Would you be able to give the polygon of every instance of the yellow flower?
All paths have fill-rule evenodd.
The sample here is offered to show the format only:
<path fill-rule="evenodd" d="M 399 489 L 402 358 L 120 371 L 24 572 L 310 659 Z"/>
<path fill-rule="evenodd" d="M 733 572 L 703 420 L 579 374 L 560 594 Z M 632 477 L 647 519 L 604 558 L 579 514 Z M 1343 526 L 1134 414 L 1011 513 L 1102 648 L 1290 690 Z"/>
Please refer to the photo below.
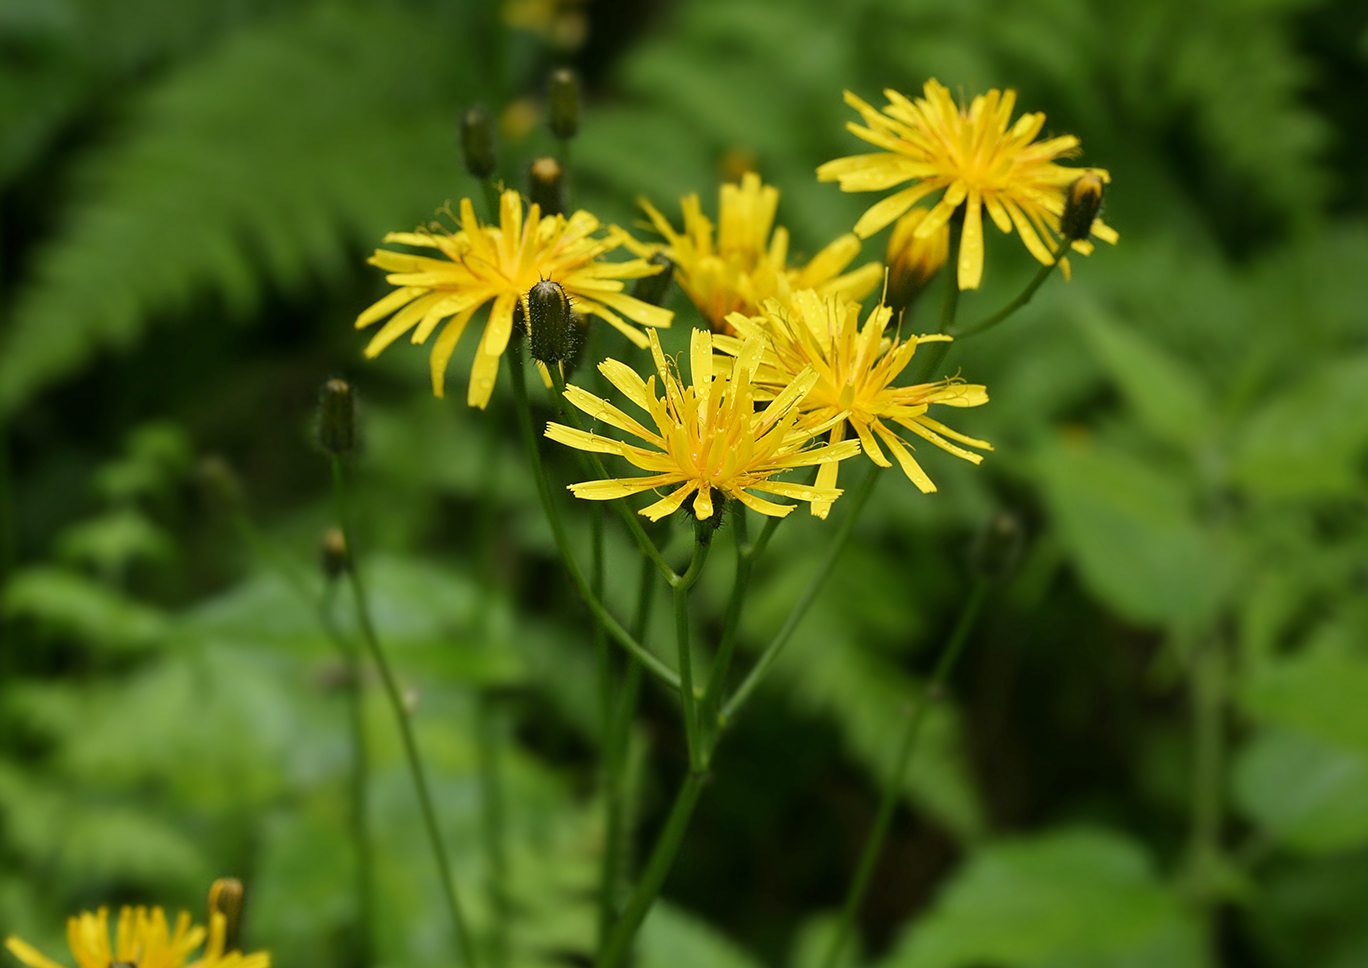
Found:
<path fill-rule="evenodd" d="M 989 443 L 962 435 L 926 415 L 931 404 L 970 408 L 988 402 L 986 387 L 953 380 L 899 387 L 889 385 L 908 366 L 920 342 L 949 340 L 949 336 L 921 336 L 904 340 L 884 336 L 893 312 L 886 305 L 875 306 L 861 329 L 858 304 L 836 297 L 822 297 L 812 291 L 796 293 L 789 308 L 770 301 L 760 317 L 747 318 L 737 313 L 730 320 L 737 338 L 718 337 L 715 342 L 719 351 L 739 356 L 752 343 L 762 341 L 765 347 L 752 379 L 762 400 L 784 392 L 796 373 L 812 371 L 817 377 L 797 406 L 817 426 L 830 428 L 830 443 L 835 445 L 845 437 L 847 424 L 854 430 L 869 457 L 879 466 L 891 466 L 879 443 L 888 446 L 907 477 L 925 494 L 937 488 L 913 457 L 909 446 L 888 424 L 896 424 L 951 453 L 977 464 L 983 457 L 951 442 L 992 450 Z M 835 487 L 838 467 L 833 463 L 820 467 L 815 484 L 818 490 Z M 811 513 L 825 518 L 831 503 L 813 499 Z"/>
<path fill-rule="evenodd" d="M 773 225 L 779 197 L 777 188 L 763 185 L 758 175 L 750 171 L 742 176 L 740 185 L 727 183 L 720 186 L 719 227 L 714 241 L 713 223 L 702 214 L 697 193 L 681 199 L 685 229 L 677 233 L 666 218 L 645 200 L 640 201 L 658 232 L 668 241 L 665 250 L 676 265 L 677 279 L 715 331 L 725 331 L 725 317 L 736 311 L 753 313 L 768 298 L 786 299 L 797 289 L 812 288 L 825 293 L 842 293 L 853 299 L 861 299 L 877 286 L 883 273 L 878 263 L 870 263 L 848 274 L 841 274 L 858 253 L 860 241 L 849 232 L 831 243 L 802 268 L 788 267 L 788 230 Z M 649 247 L 638 247 L 637 251 L 646 255 Z"/>
<path fill-rule="evenodd" d="M 440 258 L 378 249 L 369 262 L 388 271 L 387 282 L 400 287 L 361 313 L 355 324 L 360 329 L 391 315 L 367 346 L 364 354 L 371 359 L 412 328 L 412 343 L 424 343 L 443 320 L 448 320 L 432 347 L 431 368 L 435 395 L 443 396 L 445 370 L 456 344 L 472 315 L 489 301 L 493 302 L 472 369 L 467 399 L 469 405 L 484 408 L 491 397 L 500 360 L 512 332 L 515 308 L 534 284 L 544 279 L 559 283 L 572 298 L 577 312 L 600 316 L 642 347 L 647 344 L 640 331 L 626 323 L 618 313 L 646 326 L 668 326 L 673 314 L 625 295 L 623 280 L 654 274 L 660 268 L 640 258 L 624 262 L 601 262 L 601 257 L 626 242 L 628 234 L 612 226 L 604 238 L 593 237 L 601 225 L 589 212 L 541 217 L 539 207 L 533 203 L 524 222 L 521 198 L 515 190 L 502 193 L 499 227 L 480 225 L 469 199 L 461 200 L 458 231 L 423 229 L 410 233 L 389 233 L 384 241 L 438 250 Z"/>
<path fill-rule="evenodd" d="M 798 424 L 796 405 L 812 388 L 819 376 L 810 369 L 796 373 L 790 385 L 777 389 L 765 410 L 756 413 L 753 375 L 762 346 L 758 341 L 739 348 L 730 376 L 714 370 L 713 335 L 702 329 L 691 333 L 692 383 L 685 385 L 666 359 L 654 332 L 649 333 L 651 351 L 665 396 L 656 397 L 654 376 L 646 381 L 624 364 L 609 358 L 598 369 L 634 404 L 650 415 L 657 429 L 653 432 L 615 406 L 573 385 L 566 388 L 566 399 L 583 412 L 646 443 L 645 447 L 553 423 L 547 424 L 546 437 L 584 451 L 617 454 L 650 476 L 593 481 L 569 485 L 575 496 L 590 500 L 611 500 L 662 487 L 676 487 L 669 494 L 639 512 L 653 520 L 672 514 L 693 494 L 692 511 L 702 521 L 714 514 L 714 489 L 760 513 L 780 518 L 789 514 L 794 506 L 777 504 L 752 494 L 752 490 L 805 501 L 833 502 L 842 491 L 772 480 L 772 476 L 787 469 L 815 465 L 830 466 L 859 452 L 857 441 L 806 447 L 828 425 Z"/>
<path fill-rule="evenodd" d="M 923 97 L 912 100 L 892 90 L 884 91 L 889 103 L 881 113 L 847 90 L 844 101 L 860 113 L 868 127 L 848 123 L 849 131 L 886 151 L 835 159 L 816 169 L 820 181 L 839 180 L 842 191 L 880 191 L 910 180 L 914 184 L 876 203 L 865 212 L 853 230 L 862 238 L 877 232 L 922 198 L 944 189 L 940 200 L 916 231 L 924 239 L 940 228 L 962 204 L 965 208 L 958 267 L 959 288 L 978 288 L 983 266 L 982 209 L 986 209 L 996 226 L 1006 234 L 1015 229 L 1030 252 L 1045 265 L 1052 262 L 1066 190 L 1081 171 L 1056 164 L 1055 160 L 1077 154 L 1079 139 L 1070 135 L 1034 142 L 1044 123 L 1044 113 L 1025 114 L 1009 127 L 1016 92 L 994 90 L 974 98 L 966 112 L 955 105 L 947 89 L 933 79 L 926 82 Z M 1097 221 L 1091 233 L 1112 244 L 1117 240 L 1116 231 Z M 1091 242 L 1078 239 L 1071 246 L 1084 255 L 1091 251 Z M 1110 180 L 1106 171 L 1091 169 L 1104 181 Z"/>
<path fill-rule="evenodd" d="M 270 958 L 266 951 L 247 954 L 237 951 L 225 952 L 226 917 L 221 913 L 212 913 L 206 948 L 196 960 L 188 960 L 206 938 L 206 928 L 192 925 L 189 913 L 181 912 L 174 926 L 170 927 L 162 908 L 126 907 L 120 909 L 112 945 L 108 922 L 108 909 L 102 907 L 96 913 L 84 912 L 68 920 L 68 941 L 78 968 L 111 968 L 122 965 L 146 968 L 269 968 Z M 5 943 L 11 953 L 30 968 L 64 968 L 18 937 L 9 937 Z"/>

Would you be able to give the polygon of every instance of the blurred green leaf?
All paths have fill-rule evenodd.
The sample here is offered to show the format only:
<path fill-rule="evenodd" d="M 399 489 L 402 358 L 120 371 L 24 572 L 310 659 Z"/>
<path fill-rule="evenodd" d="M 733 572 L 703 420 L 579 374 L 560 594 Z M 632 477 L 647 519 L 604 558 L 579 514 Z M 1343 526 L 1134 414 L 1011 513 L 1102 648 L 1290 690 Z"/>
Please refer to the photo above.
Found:
<path fill-rule="evenodd" d="M 1241 749 L 1234 767 L 1233 783 L 1236 799 L 1244 813 L 1279 842 L 1306 853 L 1327 853 L 1368 845 L 1368 755 L 1343 749 L 1282 728 L 1263 729 Z"/>
<path fill-rule="evenodd" d="M 1359 354 L 1343 359 L 1327 359 L 1308 378 L 1274 395 L 1254 413 L 1236 439 L 1231 474 L 1236 481 L 1257 495 L 1285 498 L 1350 495 L 1362 492 L 1364 484 L 1360 461 L 1368 450 L 1368 355 Z"/>
<path fill-rule="evenodd" d="M 163 613 L 135 601 L 82 574 L 58 568 L 40 566 L 22 570 L 13 575 L 0 598 L 0 607 L 8 617 L 30 619 L 45 627 L 76 638 L 84 644 L 97 650 L 138 651 L 150 648 L 162 638 L 167 626 Z"/>
<path fill-rule="evenodd" d="M 1134 330 L 1126 326 L 1094 303 L 1075 303 L 1075 318 L 1093 352 L 1117 384 L 1129 405 L 1146 428 L 1170 443 L 1192 447 L 1209 438 L 1214 432 L 1214 415 L 1210 396 L 1197 373 Z"/>
<path fill-rule="evenodd" d="M 73 525 L 58 540 L 58 554 L 74 563 L 90 565 L 103 575 L 116 575 L 135 562 L 167 562 L 173 557 L 174 547 L 167 534 L 140 512 L 131 508 L 123 508 Z"/>
<path fill-rule="evenodd" d="M 654 908 L 643 925 L 639 936 L 637 962 L 643 968 L 758 968 L 759 963 L 735 943 L 702 920 L 669 903 L 661 903 Z"/>
<path fill-rule="evenodd" d="M 1156 946 L 1173 960 L 1148 962 L 1156 968 L 1201 965 L 1192 940 L 1182 941 L 1185 916 L 1179 899 L 1159 882 L 1142 848 L 1122 835 L 1094 830 L 1058 830 L 1032 838 L 995 844 L 981 849 L 952 878 L 929 913 L 912 926 L 880 968 L 951 968 L 989 963 L 1002 966 L 1111 965 L 1144 964 L 1136 957 Z"/>
<path fill-rule="evenodd" d="M 1253 670 L 1242 691 L 1243 705 L 1250 715 L 1260 720 L 1291 728 L 1345 750 L 1368 757 L 1368 659 L 1327 649 L 1318 649 L 1266 662 Z"/>
<path fill-rule="evenodd" d="M 1220 533 L 1202 526 L 1192 507 L 1193 500 L 1184 483 L 1149 463 L 1109 445 L 1061 440 L 1039 449 L 1035 462 L 1048 506 L 1086 584 L 1106 603 L 1135 621 L 1150 624 L 1197 622 L 1209 617 L 1219 606 L 1235 573 Z"/>

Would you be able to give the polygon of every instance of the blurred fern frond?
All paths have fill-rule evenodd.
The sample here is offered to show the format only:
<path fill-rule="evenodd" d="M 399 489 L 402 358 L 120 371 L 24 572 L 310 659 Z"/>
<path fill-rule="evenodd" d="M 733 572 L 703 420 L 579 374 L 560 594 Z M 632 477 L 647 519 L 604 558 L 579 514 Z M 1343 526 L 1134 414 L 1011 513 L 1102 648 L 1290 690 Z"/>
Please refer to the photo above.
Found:
<path fill-rule="evenodd" d="M 127 346 L 141 338 L 152 319 L 187 310 L 205 293 L 219 297 L 231 316 L 249 312 L 269 288 L 292 292 L 319 278 L 334 279 L 347 268 L 349 250 L 378 238 L 386 229 L 411 224 L 448 195 L 458 167 L 445 119 L 462 99 L 461 71 L 445 49 L 445 33 L 397 7 L 320 4 L 301 13 L 252 25 L 150 88 L 133 110 L 126 132 L 82 162 L 77 196 L 61 231 L 35 258 L 34 272 L 18 294 L 11 327 L 0 345 L 0 413 L 11 412 L 44 387 L 80 369 L 99 350 Z"/>

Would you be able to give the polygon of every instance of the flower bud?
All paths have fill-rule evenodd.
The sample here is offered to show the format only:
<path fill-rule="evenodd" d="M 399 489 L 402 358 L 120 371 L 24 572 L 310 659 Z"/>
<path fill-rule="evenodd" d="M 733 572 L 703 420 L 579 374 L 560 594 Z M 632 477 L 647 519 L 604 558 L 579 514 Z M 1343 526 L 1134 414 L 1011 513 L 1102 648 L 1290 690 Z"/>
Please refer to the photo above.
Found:
<path fill-rule="evenodd" d="M 556 159 L 549 157 L 542 157 L 533 161 L 529 168 L 529 200 L 540 206 L 542 216 L 563 214 L 565 207 L 566 190 L 563 166 Z"/>
<path fill-rule="evenodd" d="M 632 297 L 653 306 L 662 306 L 672 280 L 676 264 L 663 252 L 657 252 L 647 261 L 662 268 L 654 275 L 640 277 L 636 280 L 631 293 Z"/>
<path fill-rule="evenodd" d="M 949 251 L 949 227 L 948 223 L 924 238 L 917 238 L 916 231 L 929 212 L 925 208 L 915 207 L 897 221 L 890 236 L 885 261 L 888 268 L 888 279 L 885 303 L 897 313 L 903 312 L 913 305 L 916 299 L 947 260 Z"/>
<path fill-rule="evenodd" d="M 487 179 L 495 171 L 496 163 L 492 125 L 488 114 L 483 108 L 475 107 L 465 112 L 461 121 L 461 139 L 464 162 L 467 170 L 472 176 L 482 180 Z"/>
<path fill-rule="evenodd" d="M 1104 179 L 1094 171 L 1085 171 L 1069 188 L 1060 222 L 1060 233 L 1067 239 L 1074 241 L 1086 239 L 1090 235 L 1093 222 L 1100 210 L 1104 189 Z"/>
<path fill-rule="evenodd" d="M 568 140 L 574 137 L 579 129 L 581 113 L 581 102 L 579 78 L 575 72 L 568 68 L 559 68 L 550 74 L 547 96 L 549 123 L 552 132 L 559 140 Z"/>
<path fill-rule="evenodd" d="M 334 456 L 344 457 L 350 455 L 356 448 L 356 438 L 355 393 L 347 381 L 334 378 L 325 383 L 320 394 L 317 424 L 318 441 L 323 450 Z"/>
<path fill-rule="evenodd" d="M 1004 510 L 993 516 L 986 524 L 975 539 L 971 554 L 973 568 L 981 577 L 991 580 L 1003 580 L 1011 576 L 1019 563 L 1025 540 L 1024 530 L 1018 516 Z"/>
<path fill-rule="evenodd" d="M 575 330 L 571 317 L 569 297 L 559 283 L 548 280 L 541 280 L 528 291 L 526 314 L 533 358 L 548 365 L 561 362 L 572 356 L 575 348 Z"/>
<path fill-rule="evenodd" d="M 350 558 L 344 534 L 340 528 L 332 527 L 325 531 L 320 544 L 320 562 L 323 573 L 329 581 L 334 581 L 350 569 Z"/>
<path fill-rule="evenodd" d="M 224 951 L 240 950 L 240 938 L 244 893 L 244 887 L 240 879 L 229 877 L 216 879 L 210 888 L 208 904 L 211 924 L 215 915 L 223 916 L 225 932 Z"/>

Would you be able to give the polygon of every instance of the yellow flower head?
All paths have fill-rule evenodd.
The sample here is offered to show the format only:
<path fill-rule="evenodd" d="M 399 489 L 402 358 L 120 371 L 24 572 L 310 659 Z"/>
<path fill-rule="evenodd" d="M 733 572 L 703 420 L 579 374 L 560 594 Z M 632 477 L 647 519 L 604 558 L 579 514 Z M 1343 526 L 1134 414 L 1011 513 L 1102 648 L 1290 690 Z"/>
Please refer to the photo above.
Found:
<path fill-rule="evenodd" d="M 965 208 L 958 266 L 959 288 L 978 288 L 983 270 L 982 209 L 986 209 L 996 226 L 1005 234 L 1015 230 L 1033 256 L 1046 265 L 1052 263 L 1066 191 L 1081 172 L 1054 162 L 1077 153 L 1079 140 L 1070 135 L 1034 142 L 1046 119 L 1043 113 L 1025 114 L 1011 124 L 1016 92 L 994 90 L 974 98 L 967 111 L 956 106 L 947 89 L 933 79 L 926 82 L 923 97 L 912 100 L 890 89 L 884 92 L 889 104 L 880 112 L 847 90 L 844 101 L 858 111 L 869 127 L 848 123 L 849 131 L 886 151 L 835 159 L 816 169 L 820 181 L 838 180 L 843 191 L 880 191 L 910 180 L 914 184 L 879 201 L 865 212 L 853 230 L 862 238 L 877 232 L 921 199 L 943 189 L 940 200 L 916 231 L 924 239 L 939 229 L 962 204 Z M 1117 233 L 1099 221 L 1092 225 L 1091 234 L 1114 244 Z M 1071 247 L 1086 255 L 1093 248 L 1088 240 L 1076 240 Z M 1104 181 L 1110 180 L 1106 171 L 1091 169 Z"/>
<path fill-rule="evenodd" d="M 266 951 L 247 954 L 237 951 L 225 952 L 226 920 L 224 913 L 213 912 L 207 934 L 208 942 L 198 958 L 190 960 L 193 953 L 206 939 L 206 928 L 192 925 L 189 913 L 181 912 L 174 926 L 170 926 L 162 908 L 126 907 L 120 909 L 112 944 L 108 922 L 108 908 L 100 908 L 96 913 L 84 912 L 68 920 L 68 940 L 77 968 L 111 968 L 116 965 L 130 965 L 134 968 L 269 968 L 270 958 Z M 65 968 L 20 939 L 11 936 L 5 943 L 11 953 L 30 968 Z"/>
<path fill-rule="evenodd" d="M 624 294 L 624 280 L 655 274 L 660 268 L 642 259 L 610 263 L 600 258 L 629 239 L 626 233 L 612 226 L 603 238 L 594 237 L 601 224 L 588 212 L 543 217 L 534 203 L 524 221 L 522 202 L 516 190 L 502 193 L 499 227 L 480 225 L 468 198 L 460 203 L 459 230 L 431 229 L 388 234 L 384 241 L 437 250 L 438 257 L 380 250 L 368 261 L 388 271 L 387 281 L 399 288 L 361 313 L 355 324 L 361 329 L 389 315 L 364 352 L 371 359 L 412 328 L 412 343 L 423 343 L 446 320 L 432 348 L 431 365 L 434 393 L 443 396 L 445 370 L 455 346 L 472 315 L 486 303 L 493 302 L 472 369 L 468 393 L 468 405 L 484 408 L 491 397 L 499 363 L 513 328 L 515 307 L 538 280 L 557 281 L 574 301 L 577 312 L 600 316 L 644 349 L 645 337 L 617 314 L 648 326 L 668 326 L 673 314 Z"/>
<path fill-rule="evenodd" d="M 654 520 L 673 513 L 693 494 L 692 512 L 702 521 L 714 514 L 714 489 L 762 514 L 783 518 L 794 508 L 759 498 L 750 490 L 830 505 L 842 492 L 832 487 L 813 487 L 773 480 L 775 474 L 792 468 L 815 465 L 830 466 L 859 452 L 858 441 L 806 446 L 832 424 L 799 423 L 796 405 L 811 391 L 819 376 L 809 368 L 796 373 L 790 384 L 776 391 L 764 411 L 756 412 L 753 378 L 763 345 L 756 341 L 739 348 L 730 375 L 714 369 L 713 334 L 701 329 L 691 333 L 691 383 L 686 385 L 666 359 L 654 332 L 649 333 L 650 347 L 665 396 L 656 397 L 654 376 L 645 381 L 628 366 L 610 358 L 599 366 L 601 373 L 629 399 L 650 416 L 657 430 L 652 430 L 611 404 L 573 385 L 566 388 L 565 398 L 583 412 L 646 443 L 644 447 L 550 422 L 545 434 L 553 440 L 581 450 L 619 455 L 649 476 L 586 482 L 569 486 L 575 496 L 590 500 L 611 500 L 662 487 L 675 487 L 669 494 L 639 512 Z"/>
<path fill-rule="evenodd" d="M 758 175 L 750 171 L 742 176 L 740 185 L 726 183 L 720 187 L 719 226 L 714 239 L 713 224 L 702 213 L 696 193 L 681 199 L 685 229 L 677 233 L 666 218 L 645 200 L 640 201 L 656 229 L 667 241 L 665 251 L 676 264 L 678 281 L 715 331 L 725 331 L 725 317 L 736 311 L 752 313 L 768 298 L 787 299 L 793 291 L 810 287 L 825 293 L 842 293 L 853 299 L 861 299 L 877 286 L 883 272 L 878 263 L 870 263 L 850 273 L 841 274 L 858 253 L 861 244 L 853 234 L 845 234 L 821 250 L 805 267 L 788 267 L 788 231 L 773 225 L 780 192 L 775 187 L 763 185 Z"/>
<path fill-rule="evenodd" d="M 772 300 L 760 316 L 748 318 L 738 314 L 730 318 L 738 338 L 717 337 L 719 351 L 739 356 L 744 347 L 760 341 L 765 348 L 751 378 L 761 400 L 784 392 L 797 373 L 810 371 L 817 376 L 797 406 L 814 425 L 830 429 L 830 444 L 840 443 L 851 426 L 869 457 L 880 466 L 891 466 L 879 443 L 888 446 L 907 477 L 925 493 L 937 489 L 910 452 L 910 446 L 889 425 L 896 424 L 953 454 L 977 464 L 983 457 L 951 442 L 992 450 L 987 442 L 964 436 L 926 415 L 931 404 L 973 408 L 988 401 L 985 387 L 952 380 L 900 387 L 890 385 L 909 364 L 920 342 L 949 340 L 949 336 L 921 336 L 903 340 L 884 336 L 893 312 L 883 304 L 875 307 L 861 328 L 858 304 L 836 297 L 823 297 L 812 291 L 797 292 L 788 308 Z M 815 483 L 818 490 L 835 487 L 838 467 L 834 463 L 821 466 Z M 813 499 L 811 513 L 825 518 L 831 503 Z"/>

